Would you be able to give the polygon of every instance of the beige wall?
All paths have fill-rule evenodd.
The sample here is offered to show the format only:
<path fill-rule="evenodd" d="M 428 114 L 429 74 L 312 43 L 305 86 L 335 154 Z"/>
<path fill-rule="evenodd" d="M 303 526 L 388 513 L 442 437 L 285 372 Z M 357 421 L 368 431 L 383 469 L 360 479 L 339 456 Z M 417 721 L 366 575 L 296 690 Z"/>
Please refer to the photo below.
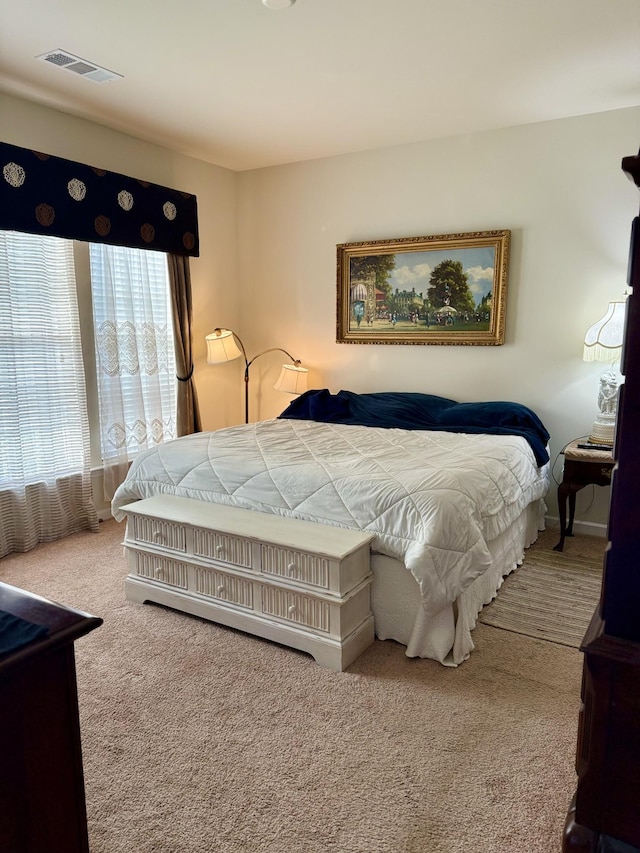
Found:
<path fill-rule="evenodd" d="M 624 294 L 630 223 L 638 208 L 638 194 L 620 170 L 621 157 L 636 152 L 640 135 L 640 109 L 631 109 L 247 172 L 239 174 L 239 250 L 242 334 L 253 352 L 271 345 L 284 346 L 313 370 L 313 386 L 362 392 L 381 390 L 424 391 L 464 400 L 512 399 L 534 408 L 552 433 L 552 460 L 570 439 L 587 433 L 594 419 L 600 366 L 582 362 L 582 338 L 589 325 L 603 315 L 608 301 Z M 335 343 L 336 243 L 493 229 L 512 229 L 512 251 L 507 302 L 506 343 L 500 347 L 347 345 Z M 252 412 L 255 419 L 276 415 L 287 401 L 271 388 L 276 366 L 267 370 Z M 606 522 L 608 490 L 589 487 L 578 496 L 578 515 L 594 522 Z M 555 494 L 550 495 L 550 514 L 556 514 Z M 561 460 L 557 461 L 556 474 L 561 477 Z"/>
<path fill-rule="evenodd" d="M 243 420 L 242 365 L 207 366 L 204 335 L 218 325 L 238 330 L 251 357 L 267 347 L 282 346 L 310 367 L 312 386 L 361 392 L 392 389 L 428 392 L 468 400 L 512 399 L 534 407 L 552 433 L 552 461 L 567 441 L 588 431 L 595 415 L 599 366 L 581 362 L 581 343 L 584 332 L 624 290 L 630 223 L 637 210 L 637 194 L 620 170 L 620 158 L 638 150 L 640 109 L 624 110 L 235 174 L 64 114 L 0 94 L 0 139 L 195 193 L 198 199 L 201 257 L 193 260 L 195 376 L 205 429 L 213 429 Z M 510 228 L 512 243 L 505 346 L 496 347 L 344 345 L 335 343 L 336 243 L 490 229 Z M 258 360 L 251 369 L 251 420 L 276 416 L 289 400 L 272 389 L 282 359 L 276 352 Z M 607 516 L 608 490 L 587 488 L 578 497 L 578 513 L 585 521 L 604 524 Z M 556 513 L 554 493 L 549 498 L 550 514 Z M 561 459 L 554 467 L 560 477 Z"/>

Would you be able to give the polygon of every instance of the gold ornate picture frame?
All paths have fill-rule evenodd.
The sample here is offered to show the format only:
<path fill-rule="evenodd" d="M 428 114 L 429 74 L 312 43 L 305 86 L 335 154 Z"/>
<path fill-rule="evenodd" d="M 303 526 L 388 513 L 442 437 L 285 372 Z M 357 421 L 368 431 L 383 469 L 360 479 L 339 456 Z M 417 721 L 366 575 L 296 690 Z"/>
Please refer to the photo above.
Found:
<path fill-rule="evenodd" d="M 490 345 L 503 345 L 504 335 L 510 242 L 510 230 L 488 231 L 338 244 L 337 249 L 337 343 L 389 344 Z"/>

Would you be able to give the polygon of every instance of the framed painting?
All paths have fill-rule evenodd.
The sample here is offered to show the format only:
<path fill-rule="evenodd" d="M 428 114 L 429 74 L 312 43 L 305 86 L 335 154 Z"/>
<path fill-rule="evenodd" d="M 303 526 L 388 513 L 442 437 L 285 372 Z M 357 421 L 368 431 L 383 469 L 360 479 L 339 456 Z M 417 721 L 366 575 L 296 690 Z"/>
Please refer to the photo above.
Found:
<path fill-rule="evenodd" d="M 504 335 L 510 240 L 510 230 L 488 231 L 338 244 L 337 249 L 337 343 L 392 344 L 489 345 L 504 344 Z"/>

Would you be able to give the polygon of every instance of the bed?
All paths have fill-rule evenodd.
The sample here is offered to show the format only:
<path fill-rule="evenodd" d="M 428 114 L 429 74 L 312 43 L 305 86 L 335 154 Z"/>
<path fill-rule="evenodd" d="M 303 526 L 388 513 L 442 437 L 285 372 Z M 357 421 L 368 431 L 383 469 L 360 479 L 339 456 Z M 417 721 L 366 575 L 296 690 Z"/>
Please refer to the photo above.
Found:
<path fill-rule="evenodd" d="M 522 563 L 525 550 L 544 527 L 545 499 L 549 486 L 548 432 L 534 412 L 520 404 L 507 402 L 461 403 L 434 395 L 402 393 L 357 394 L 343 390 L 335 395 L 324 389 L 301 394 L 278 418 L 182 437 L 144 452 L 133 463 L 126 479 L 113 496 L 112 513 L 117 520 L 125 519 L 124 506 L 141 499 L 169 494 L 371 533 L 372 603 L 376 637 L 403 643 L 407 656 L 431 658 L 453 667 L 468 658 L 474 646 L 472 635 L 480 609 L 495 597 L 504 577 Z"/>

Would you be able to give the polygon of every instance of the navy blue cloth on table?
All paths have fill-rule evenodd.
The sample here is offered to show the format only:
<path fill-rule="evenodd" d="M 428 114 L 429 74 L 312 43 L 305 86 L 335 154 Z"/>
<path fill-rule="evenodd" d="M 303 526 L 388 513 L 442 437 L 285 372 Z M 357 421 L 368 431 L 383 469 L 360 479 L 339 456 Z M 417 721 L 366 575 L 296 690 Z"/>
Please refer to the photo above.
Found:
<path fill-rule="evenodd" d="M 6 612 L 7 611 L 0 611 L 0 656 L 5 655 L 18 649 L 47 634 L 48 630 L 45 626 L 38 625 Z"/>
<path fill-rule="evenodd" d="M 358 394 L 348 391 L 341 391 L 334 395 L 327 389 L 307 391 L 294 400 L 279 417 L 283 419 L 298 419 L 374 427 L 442 431 L 472 434 L 517 435 L 525 438 L 531 447 L 539 467 L 550 460 L 546 447 L 550 437 L 542 422 L 532 410 L 522 404 L 506 401 L 463 403 L 433 395 L 410 392 L 385 392 Z"/>

